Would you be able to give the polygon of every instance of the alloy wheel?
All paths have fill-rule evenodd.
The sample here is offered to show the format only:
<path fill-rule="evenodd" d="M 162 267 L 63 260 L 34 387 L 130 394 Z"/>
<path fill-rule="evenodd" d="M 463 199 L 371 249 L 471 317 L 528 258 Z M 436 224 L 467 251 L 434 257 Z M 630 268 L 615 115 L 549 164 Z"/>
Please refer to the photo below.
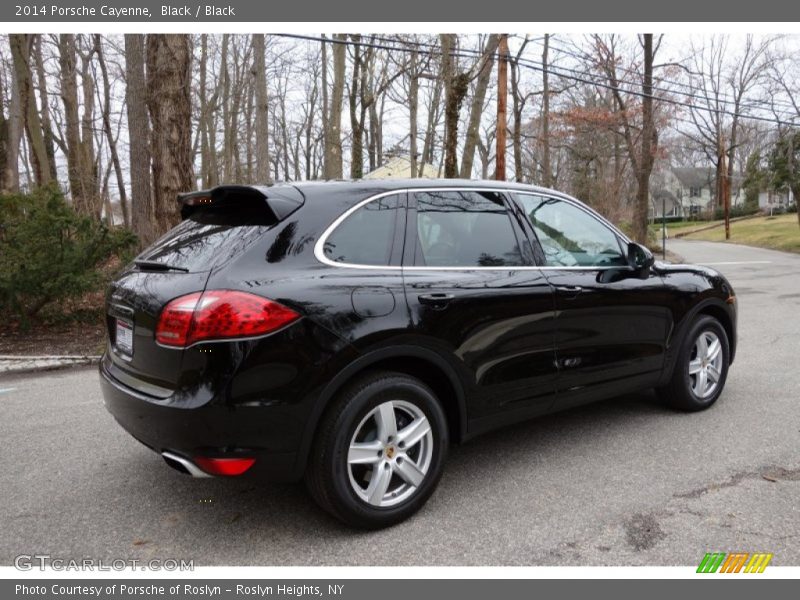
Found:
<path fill-rule="evenodd" d="M 721 342 L 717 334 L 710 330 L 706 330 L 701 332 L 695 342 L 688 366 L 688 373 L 690 378 L 692 391 L 697 398 L 705 399 L 713 395 L 716 390 L 722 375 L 723 355 Z"/>
<path fill-rule="evenodd" d="M 434 446 L 432 430 L 428 419 L 420 408 L 407 401 L 395 400 L 381 403 L 370 411 L 357 426 L 350 442 L 347 459 L 350 484 L 353 490 L 360 499 L 372 506 L 381 508 L 397 505 L 414 495 L 425 479 L 431 463 Z"/>

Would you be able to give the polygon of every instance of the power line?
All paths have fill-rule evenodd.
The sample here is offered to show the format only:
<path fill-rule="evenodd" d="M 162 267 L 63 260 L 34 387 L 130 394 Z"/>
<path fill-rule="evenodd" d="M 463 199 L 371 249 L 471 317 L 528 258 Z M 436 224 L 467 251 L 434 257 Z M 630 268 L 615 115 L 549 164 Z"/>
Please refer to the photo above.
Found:
<path fill-rule="evenodd" d="M 654 75 L 653 79 L 671 87 L 675 87 L 691 91 L 674 91 L 674 93 L 679 93 L 706 102 L 713 100 L 705 95 L 698 95 L 700 89 L 690 83 L 681 82 Z M 552 50 L 579 60 L 588 60 L 590 57 L 581 53 L 551 44 L 548 46 Z M 735 100 L 729 92 L 718 91 L 715 95 L 721 99 L 724 104 L 736 104 Z M 790 103 L 775 101 L 772 106 L 781 106 L 789 110 L 790 116 L 795 114 L 794 106 Z M 630 74 L 639 75 L 639 73 L 633 69 L 617 66 L 617 70 Z M 747 108 L 764 108 L 761 106 L 748 103 L 743 103 L 740 99 L 739 106 Z M 665 90 L 661 87 L 661 91 L 670 92 L 674 90 Z M 535 40 L 531 39 L 534 43 L 539 43 L 539 39 Z M 690 73 L 694 75 L 703 75 L 698 73 Z"/>
<path fill-rule="evenodd" d="M 718 109 L 695 105 L 689 102 L 665 98 L 631 89 L 625 89 L 620 85 L 614 86 L 608 83 L 591 79 L 592 73 L 563 67 L 551 66 L 546 69 L 540 65 L 529 60 L 520 58 L 514 60 L 515 63 L 528 69 L 540 72 L 546 72 L 561 78 L 609 90 L 620 90 L 627 94 L 642 98 L 650 97 L 659 102 L 679 106 L 693 110 L 715 114 L 722 114 L 745 120 L 751 120 L 775 124 L 781 126 L 796 126 L 794 114 L 790 117 L 792 121 L 784 121 L 775 113 L 775 118 L 739 113 L 726 109 Z M 360 46 L 399 52 L 416 52 L 407 46 L 417 46 L 417 44 L 409 41 L 404 43 L 406 47 L 376 43 L 362 40 L 357 42 L 344 39 L 325 38 L 300 34 L 276 33 L 271 36 L 354 46 Z M 486 56 L 479 51 L 461 49 L 450 52 L 451 56 L 463 58 L 472 58 Z M 442 56 L 441 49 L 429 53 L 433 55 Z M 634 86 L 639 84 L 624 81 L 620 81 L 626 85 Z M 500 56 L 495 52 L 494 57 Z M 711 100 L 705 97 L 705 101 Z"/>

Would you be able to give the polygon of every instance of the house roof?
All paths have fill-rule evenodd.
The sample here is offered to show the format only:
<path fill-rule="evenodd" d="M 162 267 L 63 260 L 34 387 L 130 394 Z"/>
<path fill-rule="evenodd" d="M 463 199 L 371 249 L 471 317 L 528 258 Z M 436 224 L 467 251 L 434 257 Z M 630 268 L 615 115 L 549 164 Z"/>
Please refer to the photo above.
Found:
<path fill-rule="evenodd" d="M 407 156 L 397 156 L 387 161 L 384 165 L 373 170 L 364 176 L 365 179 L 411 178 L 411 159 Z M 439 176 L 438 172 L 433 166 L 426 164 L 423 169 L 422 178 L 436 178 Z"/>
<path fill-rule="evenodd" d="M 716 170 L 712 167 L 676 167 L 671 169 L 672 174 L 676 177 L 683 187 L 690 188 L 715 188 Z M 734 173 L 731 182 L 736 188 L 740 187 L 744 178 L 740 173 Z"/>
<path fill-rule="evenodd" d="M 691 188 L 696 188 L 713 187 L 715 180 L 715 169 L 711 168 L 691 167 L 680 167 L 671 169 L 672 173 L 684 187 Z"/>

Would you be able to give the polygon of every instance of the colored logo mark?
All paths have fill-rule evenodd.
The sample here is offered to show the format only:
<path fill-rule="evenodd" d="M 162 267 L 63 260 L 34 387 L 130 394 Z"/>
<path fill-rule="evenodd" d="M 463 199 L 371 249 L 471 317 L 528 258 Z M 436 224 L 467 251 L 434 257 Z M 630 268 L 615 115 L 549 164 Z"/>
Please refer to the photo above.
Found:
<path fill-rule="evenodd" d="M 773 557 L 773 553 L 718 553 L 706 553 L 699 565 L 696 572 L 699 573 L 763 573 Z"/>

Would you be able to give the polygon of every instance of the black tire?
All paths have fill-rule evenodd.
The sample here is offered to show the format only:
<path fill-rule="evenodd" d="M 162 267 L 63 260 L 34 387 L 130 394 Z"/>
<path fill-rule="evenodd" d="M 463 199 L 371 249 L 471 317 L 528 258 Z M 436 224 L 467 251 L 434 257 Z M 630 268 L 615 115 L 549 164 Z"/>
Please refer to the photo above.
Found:
<path fill-rule="evenodd" d="M 446 417 L 440 404 L 432 390 L 420 380 L 405 374 L 381 371 L 368 374 L 360 378 L 341 392 L 323 417 L 316 433 L 305 478 L 306 484 L 312 496 L 321 507 L 348 525 L 363 529 L 379 529 L 402 522 L 422 507 L 434 491 L 440 479 L 447 453 L 449 440 Z M 391 506 L 375 506 L 359 496 L 352 483 L 348 454 L 350 443 L 357 429 L 372 411 L 389 400 L 403 402 L 408 409 L 412 405 L 428 419 L 433 444 L 426 453 L 429 457 L 427 470 L 419 486 L 407 487 L 408 498 Z M 398 418 L 397 430 L 402 431 L 403 407 L 394 411 Z M 401 485 L 405 483 L 391 475 L 391 481 Z M 374 475 L 368 472 L 369 480 Z M 364 469 L 378 468 L 370 466 Z"/>
<path fill-rule="evenodd" d="M 704 410 L 712 406 L 722 393 L 727 377 L 730 355 L 729 341 L 725 330 L 717 319 L 708 315 L 700 315 L 695 319 L 685 337 L 676 361 L 670 381 L 664 386 L 657 389 L 658 394 L 670 407 L 680 410 L 692 412 Z M 716 336 L 721 346 L 721 356 L 720 375 L 715 390 L 706 397 L 698 396 L 693 389 L 694 380 L 689 372 L 689 363 L 693 359 L 695 351 L 695 345 L 700 335 L 708 331 Z"/>

